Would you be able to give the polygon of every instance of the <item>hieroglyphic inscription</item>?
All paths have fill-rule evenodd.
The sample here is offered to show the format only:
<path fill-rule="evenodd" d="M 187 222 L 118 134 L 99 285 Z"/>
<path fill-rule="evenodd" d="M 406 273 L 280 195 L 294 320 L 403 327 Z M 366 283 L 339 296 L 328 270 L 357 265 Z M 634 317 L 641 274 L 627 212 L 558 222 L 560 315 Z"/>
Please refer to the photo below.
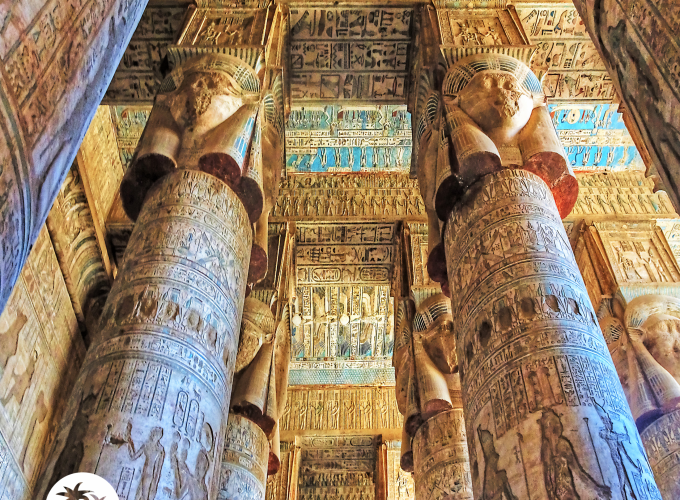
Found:
<path fill-rule="evenodd" d="M 397 408 L 394 387 L 385 387 L 365 387 L 309 390 L 308 388 L 289 388 L 284 414 L 280 420 L 281 430 L 293 432 L 328 430 L 329 431 L 376 430 L 402 429 L 403 419 Z"/>
<path fill-rule="evenodd" d="M 411 474 L 400 468 L 401 441 L 387 441 L 387 500 L 415 500 L 415 488 L 413 478 Z"/>
<path fill-rule="evenodd" d="M 20 498 L 34 487 L 44 459 L 44 450 L 52 445 L 55 435 L 51 430 L 61 418 L 64 411 L 60 401 L 73 384 L 84 355 L 84 346 L 78 330 L 75 314 L 47 230 L 43 229 L 23 270 L 6 308 L 0 318 L 0 423 L 0 442 L 0 477 L 5 477 L 0 482 L 6 488 L 5 493 L 12 498 Z"/>
<path fill-rule="evenodd" d="M 291 96 L 295 100 L 362 100 L 399 101 L 405 99 L 407 91 L 407 73 L 413 11 L 409 8 L 342 8 L 320 9 L 298 7 L 290 9 L 290 39 Z"/>
<path fill-rule="evenodd" d="M 404 105 L 350 106 L 342 106 L 336 105 L 293 107 L 286 125 L 286 163 L 288 172 L 374 172 L 379 171 L 406 172 L 410 170 L 412 141 L 410 115 Z"/>
<path fill-rule="evenodd" d="M 591 172 L 603 171 L 612 172 L 637 171 L 644 173 L 646 169 L 632 138 L 626 127 L 616 104 L 582 104 L 567 103 L 548 105 L 553 124 L 563 145 L 574 170 Z"/>
<path fill-rule="evenodd" d="M 584 24 L 575 8 L 570 5 L 559 5 L 550 6 L 535 4 L 521 4 L 516 8 L 525 31 L 531 42 L 538 45 L 538 50 L 532 61 L 532 69 L 542 81 L 545 94 L 554 100 L 570 100 L 579 99 L 605 101 L 610 102 L 614 96 L 614 88 L 595 46 L 588 35 Z"/>
<path fill-rule="evenodd" d="M 425 217 L 425 208 L 417 186 L 417 182 L 405 175 L 393 175 L 355 175 L 332 176 L 304 175 L 290 175 L 282 181 L 280 193 L 272 213 L 273 220 L 369 220 L 379 216 L 381 220 L 394 220 L 406 218 L 420 219 Z"/>
<path fill-rule="evenodd" d="M 151 104 L 158 90 L 163 79 L 164 64 L 167 64 L 167 46 L 172 44 L 179 31 L 189 3 L 183 0 L 165 5 L 153 5 L 146 8 L 134 33 L 104 97 L 104 104 L 128 103 L 130 102 Z"/>
<path fill-rule="evenodd" d="M 239 499 L 248 500 L 263 500 L 265 493 L 267 474 L 267 465 L 269 457 L 269 444 L 264 431 L 251 421 L 246 418 L 231 412 L 227 421 L 222 462 L 218 499 L 223 500 Z"/>
<path fill-rule="evenodd" d="M 457 318 L 456 335 L 473 488 L 477 496 L 504 489 L 509 497 L 560 498 L 556 484 L 567 485 L 564 491 L 577 493 L 571 477 L 579 473 L 583 491 L 595 496 L 608 496 L 612 490 L 630 488 L 655 496 L 654 484 L 629 408 L 587 294 L 550 191 L 536 175 L 521 170 L 503 171 L 485 177 L 473 197 L 450 213 L 445 236 L 449 282 L 452 290 L 466 290 L 452 299 L 453 315 Z M 550 472 L 563 460 L 567 449 L 569 465 L 553 480 Z M 625 453 L 637 459 L 625 464 L 618 457 Z M 618 478 L 617 482 L 606 483 L 604 478 Z M 562 443 L 548 451 L 549 443 Z"/>
<path fill-rule="evenodd" d="M 664 499 L 676 498 L 680 493 L 680 486 L 677 481 L 680 455 L 680 436 L 677 429 L 680 424 L 680 411 L 676 410 L 661 417 L 640 433 L 653 471 L 656 482 Z"/>
<path fill-rule="evenodd" d="M 369 436 L 329 437 L 303 437 L 301 445 L 302 451 L 299 481 L 299 491 L 300 499 L 311 500 L 316 499 L 320 495 L 341 496 L 345 498 L 362 498 L 366 500 L 373 500 L 375 496 L 375 474 L 377 455 L 375 437 Z"/>
<path fill-rule="evenodd" d="M 173 500 L 184 498 L 187 483 L 207 496 L 216 494 L 224 429 L 234 367 L 252 233 L 247 213 L 236 194 L 217 178 L 201 172 L 179 170 L 161 179 L 150 191 L 131 237 L 127 258 L 112 289 L 100 321 L 102 341 L 91 348 L 68 406 L 68 417 L 58 434 L 61 445 L 53 451 L 40 491 L 74 470 L 94 471 L 114 484 L 128 484 L 121 478 L 131 476 L 127 468 L 134 468 L 131 483 L 123 489 L 140 498 L 154 498 L 155 491 L 170 490 Z"/>

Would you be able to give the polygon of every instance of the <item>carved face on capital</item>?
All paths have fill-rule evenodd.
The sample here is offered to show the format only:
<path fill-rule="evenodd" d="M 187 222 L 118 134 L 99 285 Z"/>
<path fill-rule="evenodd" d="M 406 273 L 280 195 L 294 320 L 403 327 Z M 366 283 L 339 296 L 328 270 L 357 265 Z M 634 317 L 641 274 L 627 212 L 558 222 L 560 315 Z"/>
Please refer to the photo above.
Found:
<path fill-rule="evenodd" d="M 233 84 L 232 80 L 226 74 L 215 72 L 200 71 L 186 75 L 171 101 L 170 107 L 173 117 L 177 123 L 186 128 L 201 127 L 210 127 L 222 122 L 236 111 L 242 104 L 240 92 Z"/>
<path fill-rule="evenodd" d="M 510 72 L 491 70 L 485 70 L 476 74 L 459 94 L 459 107 L 486 133 L 494 139 L 498 138 L 503 143 L 513 139 L 529 121 L 534 106 L 532 97 L 523 89 L 515 76 Z"/>

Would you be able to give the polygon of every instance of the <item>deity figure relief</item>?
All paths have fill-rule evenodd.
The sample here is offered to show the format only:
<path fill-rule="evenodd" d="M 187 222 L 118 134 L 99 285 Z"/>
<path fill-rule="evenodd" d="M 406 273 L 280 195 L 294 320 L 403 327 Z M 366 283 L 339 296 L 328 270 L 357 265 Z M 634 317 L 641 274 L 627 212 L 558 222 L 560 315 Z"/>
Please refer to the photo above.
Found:
<path fill-rule="evenodd" d="M 583 497 L 577 491 L 574 479 L 574 475 L 578 476 L 579 480 L 593 492 L 597 494 L 597 498 L 607 499 L 611 498 L 611 491 L 608 486 L 599 484 L 583 467 L 571 442 L 563 435 L 564 429 L 560 418 L 551 408 L 543 411 L 539 424 L 541 429 L 541 460 L 543 464 L 544 482 L 549 500 L 579 500 Z"/>
<path fill-rule="evenodd" d="M 170 74 L 162 84 L 150 116 L 130 165 L 121 184 L 121 197 L 125 211 L 134 221 L 139 213 L 145 194 L 154 182 L 176 168 L 201 170 L 215 175 L 233 188 L 245 206 L 251 221 L 256 222 L 264 210 L 265 197 L 270 199 L 269 211 L 276 199 L 263 191 L 263 174 L 280 167 L 282 158 L 280 144 L 283 128 L 283 116 L 271 122 L 269 117 L 278 115 L 270 112 L 268 107 L 276 108 L 279 95 L 275 76 L 268 79 L 270 99 L 261 99 L 262 76 L 238 58 L 222 54 L 209 54 L 192 58 Z M 255 141 L 258 145 L 251 153 L 251 146 Z M 262 169 L 263 158 L 268 167 Z M 277 181 L 272 187 L 275 191 L 278 187 Z"/>
<path fill-rule="evenodd" d="M 484 469 L 483 488 L 481 500 L 518 500 L 518 498 L 514 495 L 505 469 L 498 470 L 498 464 L 500 456 L 496 451 L 493 434 L 489 431 L 478 426 L 477 432 L 480 445 L 482 449 L 485 465 Z"/>
<path fill-rule="evenodd" d="M 129 456 L 132 463 L 144 455 L 144 462 L 141 473 L 141 477 L 136 496 L 136 500 L 155 500 L 165 457 L 165 450 L 160 441 L 163 435 L 163 429 L 160 427 L 155 427 L 151 429 L 147 441 L 140 447 L 136 450 L 131 435 L 132 427 L 132 423 L 128 422 L 126 430 L 126 439 Z"/>

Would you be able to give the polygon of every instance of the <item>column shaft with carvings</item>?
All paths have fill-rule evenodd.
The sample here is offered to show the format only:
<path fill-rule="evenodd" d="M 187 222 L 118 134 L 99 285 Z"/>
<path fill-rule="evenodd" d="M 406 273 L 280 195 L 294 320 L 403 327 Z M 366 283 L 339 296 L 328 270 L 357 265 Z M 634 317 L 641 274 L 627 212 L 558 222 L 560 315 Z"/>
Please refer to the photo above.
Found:
<path fill-rule="evenodd" d="M 121 185 L 121 198 L 128 216 L 136 222 L 123 262 L 102 314 L 99 330 L 87 355 L 43 477 L 41 493 L 66 474 L 78 471 L 93 472 L 105 478 L 117 489 L 120 498 L 152 500 L 163 495 L 171 499 L 224 497 L 224 462 L 245 463 L 244 453 L 253 459 L 251 471 L 261 488 L 248 489 L 253 498 L 262 498 L 270 456 L 268 439 L 277 439 L 251 421 L 230 413 L 233 374 L 239 362 L 241 315 L 252 267 L 253 225 L 267 205 L 267 190 L 265 168 L 275 171 L 281 165 L 263 162 L 279 151 L 281 135 L 269 121 L 280 111 L 283 97 L 275 72 L 256 72 L 255 66 L 269 63 L 267 52 L 278 44 L 266 39 L 265 25 L 279 32 L 283 21 L 279 12 L 273 24 L 259 23 L 259 36 L 233 35 L 216 51 L 200 47 L 208 39 L 192 31 L 204 24 L 216 28 L 211 9 L 199 9 L 190 16 L 178 46 L 169 49 L 176 68 L 163 82 L 141 139 Z M 233 14 L 248 27 L 247 16 L 262 18 L 268 10 L 247 9 Z M 265 377 L 265 389 L 271 386 L 271 377 Z"/>
<path fill-rule="evenodd" d="M 147 3 L 143 0 L 81 0 L 69 3 L 54 0 L 38 2 L 4 2 L 1 8 L 3 49 L 0 75 L 0 96 L 3 103 L 0 118 L 3 139 L 0 143 L 0 188 L 3 194 L 0 200 L 0 310 L 3 310 L 17 278 L 53 204 L 68 170 L 74 161 L 79 146 Z"/>
<path fill-rule="evenodd" d="M 540 83 L 527 66 L 531 53 L 530 47 L 504 46 L 502 38 L 490 48 L 442 47 L 448 70 L 443 76 L 423 64 L 419 80 L 441 81 L 441 93 L 435 85 L 423 85 L 416 101 L 427 111 L 420 112 L 419 179 L 425 201 L 443 224 L 441 243 L 430 249 L 428 272 L 451 298 L 455 342 L 470 460 L 470 473 L 475 499 L 658 498 L 658 494 L 629 408 L 560 219 L 572 210 L 579 188 L 550 119 Z M 487 12 L 490 23 L 498 15 L 507 34 L 500 12 Z M 429 232 L 441 229 L 431 222 Z M 446 12 L 455 18 L 461 12 Z"/>
<path fill-rule="evenodd" d="M 76 471 L 94 472 L 118 488 L 121 498 L 154 498 L 156 491 L 170 490 L 173 498 L 181 498 L 186 480 L 213 498 L 219 466 L 239 333 L 252 235 L 248 214 L 234 191 L 215 176 L 198 171 L 176 170 L 155 183 L 146 196 L 121 269 L 103 311 L 99 334 L 87 355 L 43 478 L 42 492 L 63 476 Z"/>

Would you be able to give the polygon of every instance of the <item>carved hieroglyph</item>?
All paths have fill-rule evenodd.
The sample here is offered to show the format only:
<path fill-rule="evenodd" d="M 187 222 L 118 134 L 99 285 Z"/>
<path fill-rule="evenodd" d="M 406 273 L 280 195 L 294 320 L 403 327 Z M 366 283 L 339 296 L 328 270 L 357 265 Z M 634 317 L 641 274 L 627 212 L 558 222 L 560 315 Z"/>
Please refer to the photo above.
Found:
<path fill-rule="evenodd" d="M 547 499 L 589 497 L 624 499 L 659 496 L 629 409 L 548 186 L 534 174 L 521 170 L 505 170 L 484 177 L 452 212 L 447 221 L 445 241 L 450 287 L 460 292 L 452 295 L 453 316 L 458 318 L 456 337 L 474 492 L 479 499 L 503 491 L 507 498 Z M 626 453 L 633 461 L 622 461 L 619 457 Z"/>
<path fill-rule="evenodd" d="M 321 173 L 386 171 L 393 172 L 409 172 L 411 160 L 411 121 L 406 106 L 387 105 L 351 107 L 336 105 L 297 107 L 292 109 L 286 125 L 286 163 L 288 172 L 317 172 Z"/>
<path fill-rule="evenodd" d="M 410 50 L 413 9 L 401 7 L 351 7 L 311 8 L 301 5 L 290 8 L 290 48 L 291 96 L 294 101 L 306 100 L 331 102 L 344 101 L 364 101 L 403 102 L 407 93 L 408 57 Z"/>
<path fill-rule="evenodd" d="M 415 487 L 412 475 L 404 470 L 400 467 L 401 441 L 387 441 L 387 500 L 415 500 Z"/>
<path fill-rule="evenodd" d="M 650 464 L 663 499 L 668 500 L 680 498 L 680 483 L 678 479 L 679 470 L 678 461 L 680 454 L 680 434 L 678 430 L 680 426 L 680 410 L 675 410 L 664 415 L 654 422 L 641 432 L 642 437 Z"/>
<path fill-rule="evenodd" d="M 265 496 L 267 473 L 267 466 L 269 455 L 269 445 L 266 434 L 260 427 L 247 418 L 233 413 L 229 413 L 226 429 L 222 459 L 218 500 L 263 500 Z"/>
<path fill-rule="evenodd" d="M 280 420 L 281 431 L 293 433 L 318 433 L 318 431 L 397 430 L 402 429 L 403 419 L 398 410 L 394 387 L 348 387 L 320 389 L 311 389 L 307 387 L 291 387 L 288 391 L 286 406 Z"/>
<path fill-rule="evenodd" d="M 627 123 L 632 132 L 645 146 L 664 183 L 674 188 L 671 194 L 677 206 L 678 169 L 680 165 L 680 151 L 678 147 L 680 136 L 680 117 L 672 111 L 677 109 L 680 102 L 680 46 L 678 42 L 678 27 L 680 23 L 680 9 L 677 2 L 669 1 L 661 2 L 642 0 L 630 3 L 619 0 L 607 0 L 600 2 L 578 0 L 573 3 L 579 12 L 595 46 L 601 56 L 616 89 L 629 114 Z"/>
<path fill-rule="evenodd" d="M 211 496 L 216 492 L 222 437 L 231 390 L 252 234 L 246 210 L 234 192 L 215 177 L 196 171 L 179 170 L 163 178 L 150 189 L 128 247 L 124 264 L 110 294 L 101 319 L 101 341 L 90 349 L 73 393 L 41 486 L 43 491 L 61 477 L 75 471 L 95 472 L 119 489 L 120 499 L 151 498 L 167 488 L 177 500 L 183 498 L 182 485 L 188 482 Z"/>
<path fill-rule="evenodd" d="M 412 444 L 413 448 L 415 493 L 417 499 L 447 500 L 451 498 L 458 500 L 472 500 L 473 496 L 465 428 L 462 409 L 456 408 L 436 415 L 422 424 L 414 436 Z"/>
<path fill-rule="evenodd" d="M 321 498 L 337 497 L 374 500 L 376 489 L 377 442 L 374 436 L 358 435 L 346 436 L 311 436 L 301 438 L 301 461 L 299 479 L 299 500 L 314 500 Z"/>

